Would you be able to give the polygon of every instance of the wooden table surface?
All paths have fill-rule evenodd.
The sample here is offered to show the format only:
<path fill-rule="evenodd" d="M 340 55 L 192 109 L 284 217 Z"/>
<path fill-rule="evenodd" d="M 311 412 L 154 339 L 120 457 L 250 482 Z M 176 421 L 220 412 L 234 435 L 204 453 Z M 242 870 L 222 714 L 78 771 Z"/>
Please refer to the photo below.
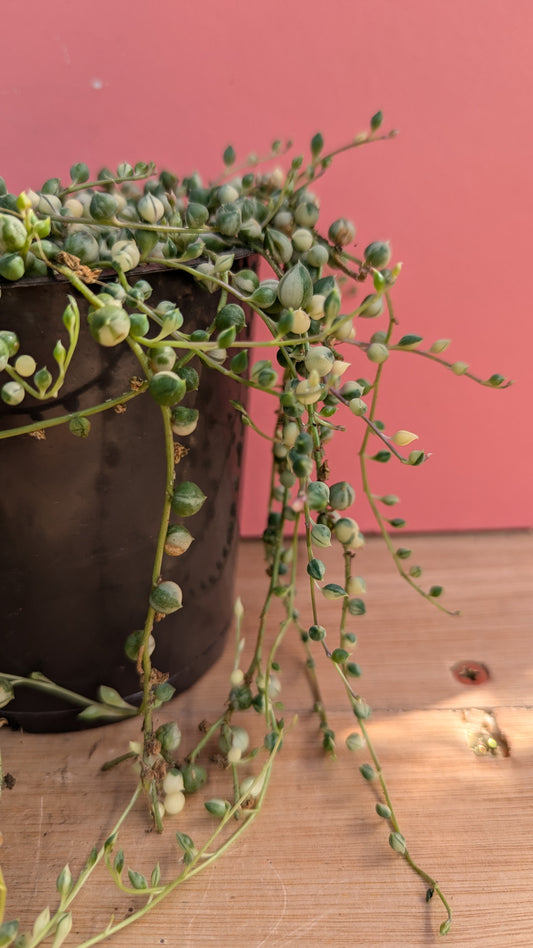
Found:
<path fill-rule="evenodd" d="M 464 948 L 533 947 L 533 637 L 533 538 L 528 532 L 412 537 L 413 557 L 425 566 L 424 581 L 445 586 L 448 604 L 462 613 L 451 619 L 414 595 L 396 574 L 379 540 L 370 538 L 360 565 L 368 584 L 367 615 L 356 620 L 361 692 L 374 710 L 370 723 L 410 853 L 440 884 L 454 909 L 453 930 L 442 940 L 437 931 L 444 914 L 436 898 L 426 905 L 425 886 L 389 847 L 387 824 L 376 815 L 373 788 L 357 772 L 366 757 L 349 753 L 343 742 L 355 723 L 331 669 L 324 666 L 324 691 L 340 747 L 336 762 L 323 757 L 297 635 L 287 642 L 281 654 L 286 721 L 298 712 L 298 722 L 286 736 L 261 813 L 231 851 L 179 889 L 145 919 L 119 933 L 111 943 L 126 948 L 166 945 L 172 948 L 308 948 L 394 948 L 442 944 Z M 3 766 L 17 781 L 1 798 L 2 864 L 8 887 L 6 918 L 19 917 L 24 931 L 45 905 L 56 906 L 55 879 L 65 862 L 79 870 L 93 844 L 102 844 L 133 786 L 129 764 L 102 774 L 101 763 L 125 750 L 138 731 L 138 722 L 129 721 L 77 734 L 40 736 L 1 730 Z M 201 835 L 212 821 L 194 797 L 161 838 L 150 832 L 144 805 L 140 800 L 122 840 L 128 865 L 147 874 L 159 858 L 163 879 L 177 863 L 174 829 Z M 200 718 L 214 719 L 224 702 L 233 658 L 231 641 L 226 653 L 204 680 L 164 709 L 161 720 L 179 717 L 186 746 L 192 746 Z M 81 903 L 67 945 L 79 945 L 114 914 L 117 920 L 130 913 L 133 899 L 108 885 L 104 868 L 99 866 Z M 237 586 L 245 607 L 245 633 L 250 644 L 263 593 L 262 554 L 259 542 L 242 541 Z M 510 745 L 510 756 L 476 755 L 471 746 L 477 725 L 487 709 Z M 461 684 L 450 672 L 456 662 L 484 662 L 490 675 L 485 684 Z M 209 794 L 215 797 L 226 774 L 214 774 Z"/>

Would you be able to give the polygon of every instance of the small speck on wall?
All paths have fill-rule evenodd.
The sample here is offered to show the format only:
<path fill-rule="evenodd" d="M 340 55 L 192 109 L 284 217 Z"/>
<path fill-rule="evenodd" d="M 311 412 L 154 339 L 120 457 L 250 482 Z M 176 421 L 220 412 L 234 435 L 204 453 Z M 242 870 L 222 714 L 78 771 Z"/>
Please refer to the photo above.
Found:
<path fill-rule="evenodd" d="M 90 82 L 91 86 L 96 90 L 99 90 L 103 88 L 103 82 L 101 79 L 97 78 L 93 78 Z"/>

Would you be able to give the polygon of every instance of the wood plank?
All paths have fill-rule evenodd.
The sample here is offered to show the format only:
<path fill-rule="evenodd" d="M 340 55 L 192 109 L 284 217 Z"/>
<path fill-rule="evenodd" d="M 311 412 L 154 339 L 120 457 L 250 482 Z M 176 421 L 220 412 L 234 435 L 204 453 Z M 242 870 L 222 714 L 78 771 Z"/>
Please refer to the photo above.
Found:
<path fill-rule="evenodd" d="M 361 690 L 374 709 L 371 726 L 410 851 L 420 864 L 438 879 L 454 909 L 454 925 L 444 944 L 469 948 L 531 947 L 533 940 L 531 817 L 533 656 L 531 644 L 533 546 L 531 533 L 412 537 L 417 557 L 425 563 L 427 583 L 440 582 L 448 589 L 447 601 L 463 613 L 454 619 L 430 608 L 397 578 L 378 540 L 369 540 L 361 563 L 369 586 L 367 615 L 353 620 L 358 636 L 358 660 L 362 667 Z M 324 668 L 324 692 L 339 745 L 338 761 L 325 760 L 321 752 L 297 635 L 288 638 L 281 656 L 286 720 L 298 712 L 298 721 L 287 736 L 261 813 L 233 850 L 182 887 L 149 917 L 121 933 L 111 942 L 119 948 L 149 946 L 315 948 L 426 946 L 439 943 L 438 926 L 444 916 L 436 899 L 425 905 L 425 886 L 388 847 L 386 824 L 374 813 L 374 785 L 362 780 L 357 768 L 368 756 L 349 754 L 342 742 L 355 725 L 329 666 Z M 134 721 L 76 734 L 42 736 L 2 731 L 3 767 L 17 778 L 16 786 L 2 795 L 3 867 L 9 887 L 7 917 L 19 916 L 24 928 L 46 904 L 55 905 L 55 878 L 65 862 L 79 870 L 93 844 L 103 842 L 134 784 L 127 766 L 102 774 L 101 763 L 122 752 L 139 729 Z M 214 824 L 194 797 L 180 816 L 169 821 L 163 840 L 148 832 L 144 803 L 138 802 L 123 840 L 127 865 L 148 874 L 158 858 L 164 881 L 177 866 L 175 828 L 200 839 Z M 226 693 L 233 658 L 231 641 L 225 655 L 206 678 L 166 708 L 161 720 L 179 716 L 186 747 L 191 746 L 199 720 L 216 716 Z M 69 945 L 77 945 L 114 913 L 117 920 L 129 914 L 132 898 L 111 888 L 99 867 L 90 891 L 83 896 Z M 246 634 L 249 645 L 262 598 L 260 544 L 248 540 L 241 545 L 238 586 L 246 608 Z M 477 757 L 470 746 L 472 727 L 463 718 L 481 707 L 491 709 L 512 750 L 509 757 Z M 462 685 L 450 674 L 453 663 L 467 658 L 487 663 L 491 676 L 485 685 Z M 208 795 L 226 794 L 227 774 L 213 772 Z M 324 624 L 333 629 L 338 603 L 320 602 Z M 253 739 L 261 740 L 261 720 L 254 718 Z"/>

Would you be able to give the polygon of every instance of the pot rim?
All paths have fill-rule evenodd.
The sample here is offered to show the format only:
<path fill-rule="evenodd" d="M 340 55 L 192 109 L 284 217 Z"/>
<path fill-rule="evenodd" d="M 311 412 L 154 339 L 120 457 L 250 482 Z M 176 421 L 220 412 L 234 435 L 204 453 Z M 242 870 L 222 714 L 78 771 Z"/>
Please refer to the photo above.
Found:
<path fill-rule="evenodd" d="M 10 288 L 20 286 L 47 286 L 59 284 L 69 284 L 68 278 L 52 270 L 48 276 L 26 276 L 13 281 L 0 277 L 0 310 L 1 308 L 1 291 L 5 288 Z M 157 273 L 164 272 L 169 273 L 173 271 L 180 273 L 185 273 L 179 267 L 175 267 L 156 264 L 143 264 L 125 272 L 133 275 L 138 274 Z M 227 251 L 234 254 L 235 259 L 253 258 L 257 256 L 257 251 L 241 247 L 235 248 L 228 246 Z M 99 279 L 106 281 L 118 274 L 113 268 L 102 268 Z M 201 257 L 186 264 L 189 268 L 195 269 L 202 263 L 209 262 L 209 258 Z"/>

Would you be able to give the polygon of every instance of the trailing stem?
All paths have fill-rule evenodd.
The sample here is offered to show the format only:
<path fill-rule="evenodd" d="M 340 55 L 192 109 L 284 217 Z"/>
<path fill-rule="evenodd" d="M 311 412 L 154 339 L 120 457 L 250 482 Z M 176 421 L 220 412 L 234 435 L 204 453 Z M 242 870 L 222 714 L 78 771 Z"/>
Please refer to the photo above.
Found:
<path fill-rule="evenodd" d="M 367 724 L 361 714 L 361 697 L 355 693 L 341 665 L 336 663 L 335 667 L 342 679 L 353 710 L 357 717 L 359 727 L 373 764 L 374 772 L 370 777 L 377 776 L 385 800 L 386 810 L 378 809 L 378 814 L 388 820 L 392 830 L 389 840 L 391 847 L 400 854 L 411 868 L 429 887 L 426 896 L 427 902 L 435 893 L 442 903 L 447 913 L 447 918 L 440 926 L 440 933 L 445 934 L 449 931 L 452 921 L 452 913 L 451 908 L 437 881 L 416 863 L 405 845 L 405 839 L 396 815 L 383 770 L 376 750 L 373 744 Z"/>
<path fill-rule="evenodd" d="M 442 611 L 450 615 L 458 614 L 447 609 L 437 598 L 433 597 L 418 584 L 404 567 L 401 559 L 398 555 L 386 526 L 386 521 L 378 507 L 370 483 L 367 464 L 368 458 L 368 444 L 370 436 L 376 433 L 374 424 L 384 366 L 384 362 L 377 367 L 372 389 L 370 408 L 365 418 L 367 426 L 362 438 L 359 453 L 362 487 L 380 532 L 397 570 L 400 575 L 415 591 Z M 390 339 L 395 322 L 392 304 L 389 292 L 386 296 L 389 318 L 386 339 L 387 343 Z M 387 442 L 387 447 L 394 450 L 394 446 Z"/>

